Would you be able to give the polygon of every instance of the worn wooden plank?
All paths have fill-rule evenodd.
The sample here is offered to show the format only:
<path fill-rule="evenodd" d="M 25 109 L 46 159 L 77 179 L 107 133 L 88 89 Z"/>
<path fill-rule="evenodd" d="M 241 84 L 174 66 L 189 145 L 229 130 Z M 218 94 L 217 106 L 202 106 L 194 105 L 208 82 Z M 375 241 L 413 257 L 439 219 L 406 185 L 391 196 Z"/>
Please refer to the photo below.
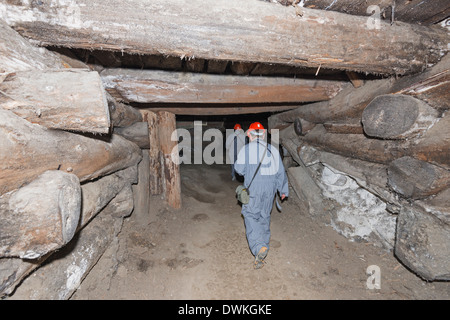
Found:
<path fill-rule="evenodd" d="M 138 182 L 138 173 L 137 164 L 116 172 L 102 177 L 93 181 L 86 182 L 81 185 L 82 195 L 82 203 L 81 214 L 77 230 L 81 230 L 84 227 L 114 198 L 126 187 Z"/>
<path fill-rule="evenodd" d="M 150 221 L 150 199 L 151 195 L 150 190 L 150 172 L 149 157 L 149 153 L 143 150 L 143 157 L 141 161 L 138 166 L 138 183 L 132 186 L 134 207 L 133 215 L 136 221 L 138 221 L 144 224 L 148 224 Z"/>
<path fill-rule="evenodd" d="M 364 110 L 362 114 L 362 123 L 366 134 L 372 137 L 377 137 L 387 139 L 400 139 L 413 138 L 423 134 L 439 120 L 439 112 L 424 102 L 411 96 L 395 94 L 381 95 L 370 102 Z"/>
<path fill-rule="evenodd" d="M 424 136 L 416 140 L 409 151 L 415 158 L 424 161 L 440 166 L 448 170 L 450 169 L 450 113 L 447 112 L 433 127 L 428 130 Z"/>
<path fill-rule="evenodd" d="M 35 259 L 60 248 L 69 242 L 75 234 L 81 211 L 81 190 L 79 180 L 75 175 L 55 170 L 45 172 L 30 183 L 23 187 L 0 196 L 0 257 L 19 257 L 25 259 Z"/>
<path fill-rule="evenodd" d="M 141 149 L 135 144 L 117 135 L 102 138 L 89 137 L 64 131 L 46 129 L 36 124 L 32 124 L 9 111 L 0 108 L 0 194 L 10 191 L 30 182 L 43 172 L 49 170 L 60 170 L 73 173 L 78 176 L 81 182 L 93 179 L 106 174 L 137 164 L 141 158 Z"/>
<path fill-rule="evenodd" d="M 317 125 L 307 134 L 302 139 L 315 146 L 326 151 L 362 160 L 386 164 L 398 158 L 405 156 L 409 156 L 438 165 L 448 170 L 450 167 L 449 150 L 450 144 L 448 141 L 450 136 L 445 126 L 448 125 L 448 119 L 442 119 L 418 142 L 413 142 L 406 140 L 385 140 L 369 138 L 362 134 L 342 134 L 330 133 L 321 125 Z M 443 131 L 442 134 L 435 135 L 431 131 L 434 129 Z"/>
<path fill-rule="evenodd" d="M 258 77 L 248 77 L 207 74 L 173 72 L 153 70 L 119 69 L 107 69 L 100 73 L 106 88 L 115 88 L 127 101 L 141 103 L 266 103 L 306 102 L 329 100 L 340 91 L 343 82 L 327 80 L 311 80 L 290 78 Z"/>
<path fill-rule="evenodd" d="M 121 225 L 121 218 L 130 214 L 133 208 L 133 198 L 131 188 L 131 183 L 137 183 L 137 170 L 135 166 L 124 169 L 95 181 L 85 183 L 81 186 L 82 192 L 82 208 L 77 232 L 82 231 L 81 235 L 76 236 L 78 240 L 70 242 L 58 252 L 51 252 L 39 258 L 32 260 L 24 260 L 17 258 L 0 258 L 0 296 L 16 293 L 15 288 L 32 272 L 42 266 L 48 266 L 55 267 L 58 271 L 52 269 L 50 278 L 45 279 L 51 282 L 63 280 L 58 276 L 61 260 L 79 265 L 79 260 L 74 261 L 70 259 L 85 259 L 82 268 L 86 267 L 85 263 L 94 264 L 104 251 L 101 250 L 97 252 L 97 245 L 105 239 L 111 239 L 121 230 L 114 227 L 114 221 Z M 61 297 L 61 291 L 66 287 L 57 289 L 48 287 L 48 282 L 44 287 L 50 290 L 43 290 L 53 298 L 67 298 L 68 296 Z M 81 270 L 73 267 L 64 271 L 64 281 L 75 275 L 75 281 L 79 280 L 77 272 Z M 96 230 L 95 236 L 86 238 L 86 233 L 91 233 L 92 227 Z M 70 286 L 70 282 L 66 282 L 72 293 L 77 287 Z M 88 223 L 97 213 L 101 213 L 99 218 L 94 219 Z M 109 234 L 111 227 L 115 229 L 115 233 Z M 104 250 L 110 242 L 106 242 L 102 248 Z M 36 278 L 32 277 L 27 279 L 31 282 Z M 21 290 L 27 288 L 28 284 L 23 286 Z M 31 283 L 30 288 L 37 289 Z M 86 253 L 87 246 L 91 252 Z M 21 293 L 13 296 L 20 297 Z M 82 269 L 82 273 L 89 270 Z M 49 263 L 43 264 L 49 259 Z"/>
<path fill-rule="evenodd" d="M 203 105 L 187 106 L 179 104 L 169 105 L 159 105 L 157 104 L 151 105 L 145 104 L 142 109 L 153 112 L 164 111 L 170 112 L 177 115 L 212 115 L 210 116 L 219 115 L 227 115 L 250 114 L 273 112 L 280 112 L 294 109 L 298 106 L 292 105 L 281 105 L 268 106 L 258 105 L 254 106 L 246 104 L 230 106 L 231 105 L 224 106 L 207 104 Z"/>
<path fill-rule="evenodd" d="M 164 162 L 164 168 L 163 172 L 165 191 L 165 197 L 168 204 L 175 209 L 181 208 L 181 182 L 178 155 L 177 139 L 172 140 L 172 136 L 177 137 L 176 132 L 176 124 L 175 115 L 169 112 L 159 111 L 157 114 L 157 122 L 159 134 L 161 151 L 162 151 Z"/>
<path fill-rule="evenodd" d="M 270 116 L 269 119 L 269 128 L 275 128 L 286 123 L 292 123 L 295 119 L 300 118 L 313 123 L 326 123 L 349 122 L 354 123 L 355 120 L 360 120 L 362 112 L 369 102 L 378 95 L 388 92 L 392 84 L 393 79 L 383 79 L 379 80 L 368 81 L 365 85 L 355 89 L 352 85 L 348 85 L 331 100 L 308 104 L 303 105 L 292 110 Z"/>
<path fill-rule="evenodd" d="M 83 280 L 105 252 L 120 232 L 123 222 L 122 218 L 116 218 L 118 211 L 122 211 L 121 206 L 117 206 L 114 198 L 96 218 L 78 233 L 77 240 L 71 242 L 59 251 L 48 258 L 45 264 L 40 263 L 33 266 L 36 271 L 30 276 L 24 279 L 9 299 L 12 300 L 28 300 L 32 299 L 43 300 L 68 300 L 77 289 Z"/>
<path fill-rule="evenodd" d="M 356 122 L 352 123 L 350 121 L 347 123 L 324 123 L 323 125 L 327 131 L 327 132 L 331 133 L 352 134 L 361 134 L 364 132 L 363 128 L 361 124 Z"/>
<path fill-rule="evenodd" d="M 446 0 L 437 1 L 431 0 L 414 0 L 402 1 L 382 0 L 305 0 L 300 3 L 306 8 L 310 8 L 336 11 L 354 15 L 365 16 L 372 16 L 375 18 L 389 21 L 394 20 L 402 21 L 410 23 L 417 23 L 425 25 L 436 23 L 449 16 L 450 12 L 450 1 Z M 276 0 L 285 5 L 300 1 L 288 0 Z"/>
<path fill-rule="evenodd" d="M 427 162 L 418 160 L 410 157 L 402 157 L 391 162 L 388 167 L 388 183 L 389 187 L 406 198 L 418 199 L 427 197 L 431 195 L 435 195 L 441 191 L 450 187 L 450 172 L 437 166 L 431 164 Z"/>
<path fill-rule="evenodd" d="M 358 88 L 353 88 L 353 86 L 347 86 L 342 90 L 333 98 L 328 101 L 306 104 L 292 110 L 273 115 L 269 119 L 269 127 L 272 128 L 288 123 L 292 123 L 298 117 L 314 123 L 352 123 L 355 121 L 360 121 L 364 109 L 373 99 L 380 95 L 387 94 L 399 94 L 410 95 L 426 102 L 434 108 L 440 111 L 448 109 L 450 98 L 449 82 L 450 68 L 450 55 L 447 55 L 436 65 L 419 74 L 402 77 L 398 79 L 392 78 L 368 81 L 362 86 Z"/>
<path fill-rule="evenodd" d="M 410 269 L 422 278 L 428 281 L 441 280 L 448 281 L 450 279 L 449 249 L 450 229 L 448 221 L 443 221 L 431 212 L 428 212 L 414 205 L 405 205 L 401 209 L 398 219 L 396 231 L 396 241 L 394 251 L 395 256 Z"/>
<path fill-rule="evenodd" d="M 113 132 L 135 143 L 142 149 L 150 149 L 149 134 L 149 130 L 147 122 L 137 122 L 127 127 L 116 127 Z"/>
<path fill-rule="evenodd" d="M 157 114 L 153 112 L 146 110 L 140 110 L 143 120 L 147 122 L 149 134 L 149 138 L 150 148 L 148 151 L 149 155 L 149 176 L 150 194 L 155 195 L 162 194 L 164 189 L 163 184 L 163 157 L 162 152 L 160 146 L 160 140 L 158 127 Z"/>
<path fill-rule="evenodd" d="M 438 110 L 443 111 L 450 109 L 450 56 L 446 56 L 447 68 L 436 74 L 415 83 L 398 91 L 399 94 L 409 95 L 415 97 L 428 103 L 429 105 Z"/>
<path fill-rule="evenodd" d="M 40 48 L 31 44 L 28 40 L 24 38 L 6 24 L 4 20 L 0 19 L 0 32 L 1 36 L 0 45 L 0 74 L 5 74 L 18 71 L 22 71 L 36 69 L 58 68 L 63 69 L 68 66 L 64 64 L 62 60 L 55 54 L 49 51 L 44 48 Z M 0 9 L 0 18 L 2 12 Z"/>
<path fill-rule="evenodd" d="M 308 209 L 308 211 L 312 217 L 322 220 L 327 223 L 329 222 L 329 218 L 327 208 L 323 198 L 322 193 L 320 189 L 314 180 L 309 173 L 307 168 L 302 165 L 295 167 L 291 167 L 287 169 L 287 173 L 290 183 L 301 202 L 302 200 L 302 205 L 305 205 Z"/>
<path fill-rule="evenodd" d="M 156 0 L 149 2 L 134 0 L 121 1 L 75 0 L 70 2 L 42 3 L 36 5 L 32 2 L 9 2 L 0 4 L 0 10 L 8 23 L 25 36 L 38 41 L 43 45 L 52 45 L 78 48 L 123 51 L 131 53 L 168 55 L 182 57 L 249 62 L 261 62 L 347 70 L 384 74 L 403 74 L 420 71 L 425 67 L 438 61 L 447 48 L 448 36 L 447 31 L 399 22 L 392 24 L 382 22 L 375 28 L 368 22 L 368 18 L 328 11 L 303 8 L 300 13 L 293 7 L 284 7 L 261 1 L 215 0 L 213 11 L 200 0 Z M 130 32 L 132 26 L 141 32 Z"/>
<path fill-rule="evenodd" d="M 106 92 L 106 95 L 110 112 L 111 121 L 113 127 L 126 127 L 131 125 L 137 122 L 143 121 L 142 116 L 139 111 L 139 110 L 128 105 L 117 101 L 109 92 Z"/>
<path fill-rule="evenodd" d="M 225 73 L 228 63 L 228 61 L 222 60 L 210 60 L 206 61 L 207 65 L 207 69 L 206 72 L 208 73 L 212 73 L 221 74 Z"/>
<path fill-rule="evenodd" d="M 80 69 L 52 70 L 41 70 L 26 71 L 8 74 L 0 86 L 0 108 L 9 110 L 30 122 L 39 124 L 47 128 L 96 133 L 108 133 L 110 129 L 110 115 L 103 85 L 98 73 Z"/>

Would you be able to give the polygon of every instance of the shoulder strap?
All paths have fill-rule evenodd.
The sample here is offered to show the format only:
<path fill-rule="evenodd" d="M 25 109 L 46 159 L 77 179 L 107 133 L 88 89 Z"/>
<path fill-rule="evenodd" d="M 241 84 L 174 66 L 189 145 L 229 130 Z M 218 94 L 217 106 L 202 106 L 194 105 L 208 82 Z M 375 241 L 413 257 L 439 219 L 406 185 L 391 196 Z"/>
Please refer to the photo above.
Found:
<path fill-rule="evenodd" d="M 268 143 L 267 143 L 262 157 L 256 170 L 254 174 L 252 179 L 247 188 L 248 189 L 252 183 L 261 165 L 266 153 L 268 147 Z"/>

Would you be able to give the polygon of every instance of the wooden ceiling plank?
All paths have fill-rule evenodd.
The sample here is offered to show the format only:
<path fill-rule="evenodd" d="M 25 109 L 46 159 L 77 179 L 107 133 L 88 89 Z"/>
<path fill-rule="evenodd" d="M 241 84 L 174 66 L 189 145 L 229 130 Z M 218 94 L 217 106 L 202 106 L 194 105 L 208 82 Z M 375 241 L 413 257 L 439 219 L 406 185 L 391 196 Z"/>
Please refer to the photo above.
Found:
<path fill-rule="evenodd" d="M 217 103 L 221 104 L 230 103 L 296 103 L 329 100 L 340 91 L 345 82 L 328 80 L 319 80 L 266 77 L 252 77 L 162 71 L 153 70 L 121 69 L 106 69 L 101 72 L 103 83 L 108 90 L 115 89 L 127 101 L 139 103 Z"/>
<path fill-rule="evenodd" d="M 75 0 L 68 3 L 60 1 L 50 3 L 22 2 L 0 2 L 0 11 L 7 22 L 26 37 L 37 40 L 40 44 L 94 50 L 109 50 L 129 53 L 148 54 L 158 54 L 187 58 L 249 62 L 276 63 L 298 66 L 345 70 L 378 74 L 394 74 L 399 75 L 418 72 L 435 63 L 448 51 L 448 35 L 447 30 L 398 22 L 392 25 L 382 21 L 378 24 L 371 24 L 368 17 L 357 16 L 330 11 L 288 7 L 261 1 L 216 0 L 213 7 L 203 5 L 205 1 L 157 0 L 150 1 L 124 0 Z"/>

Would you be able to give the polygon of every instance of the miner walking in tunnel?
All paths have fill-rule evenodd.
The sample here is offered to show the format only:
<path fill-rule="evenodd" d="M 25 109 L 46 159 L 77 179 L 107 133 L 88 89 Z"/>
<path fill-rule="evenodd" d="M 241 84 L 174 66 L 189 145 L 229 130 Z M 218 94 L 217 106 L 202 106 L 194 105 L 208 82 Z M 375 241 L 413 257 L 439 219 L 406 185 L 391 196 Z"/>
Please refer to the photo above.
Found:
<path fill-rule="evenodd" d="M 288 196 L 289 190 L 287 176 L 278 150 L 272 145 L 264 141 L 265 135 L 265 130 L 259 121 L 251 124 L 247 132 L 250 142 L 242 148 L 238 155 L 235 165 L 235 171 L 239 174 L 244 176 L 244 186 L 248 188 L 250 199 L 248 203 L 242 205 L 242 214 L 244 218 L 247 238 L 250 250 L 255 257 L 254 265 L 255 269 L 262 268 L 269 249 L 270 233 L 270 220 L 274 197 L 278 191 L 282 200 Z"/>
<path fill-rule="evenodd" d="M 236 161 L 238 153 L 245 144 L 246 143 L 245 134 L 240 124 L 236 124 L 234 127 L 234 132 L 227 137 L 226 144 L 226 148 L 231 166 L 231 171 L 232 181 L 236 181 L 236 176 L 234 166 L 234 164 Z"/>

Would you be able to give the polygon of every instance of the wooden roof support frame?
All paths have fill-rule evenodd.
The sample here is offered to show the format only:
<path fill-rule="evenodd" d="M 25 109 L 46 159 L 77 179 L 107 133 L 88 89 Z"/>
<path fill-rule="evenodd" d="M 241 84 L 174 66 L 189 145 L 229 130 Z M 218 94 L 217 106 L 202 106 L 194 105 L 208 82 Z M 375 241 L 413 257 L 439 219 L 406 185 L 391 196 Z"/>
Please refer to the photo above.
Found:
<path fill-rule="evenodd" d="M 75 0 L 69 2 L 46 3 L 24 2 L 18 4 L 9 2 L 0 3 L 0 11 L 7 22 L 26 37 L 36 40 L 42 45 L 48 45 L 90 49 L 110 50 L 141 54 L 155 54 L 212 60 L 276 63 L 298 66 L 346 70 L 379 74 L 404 74 L 418 72 L 435 63 L 448 51 L 448 33 L 444 29 L 397 22 L 392 24 L 381 21 L 375 27 L 367 20 L 371 17 L 354 16 L 336 12 L 303 8 L 287 7 L 259 1 L 217 0 L 210 6 L 205 6 L 203 0 L 155 0 L 148 2 L 133 0 L 112 0 L 107 2 L 99 0 Z"/>

